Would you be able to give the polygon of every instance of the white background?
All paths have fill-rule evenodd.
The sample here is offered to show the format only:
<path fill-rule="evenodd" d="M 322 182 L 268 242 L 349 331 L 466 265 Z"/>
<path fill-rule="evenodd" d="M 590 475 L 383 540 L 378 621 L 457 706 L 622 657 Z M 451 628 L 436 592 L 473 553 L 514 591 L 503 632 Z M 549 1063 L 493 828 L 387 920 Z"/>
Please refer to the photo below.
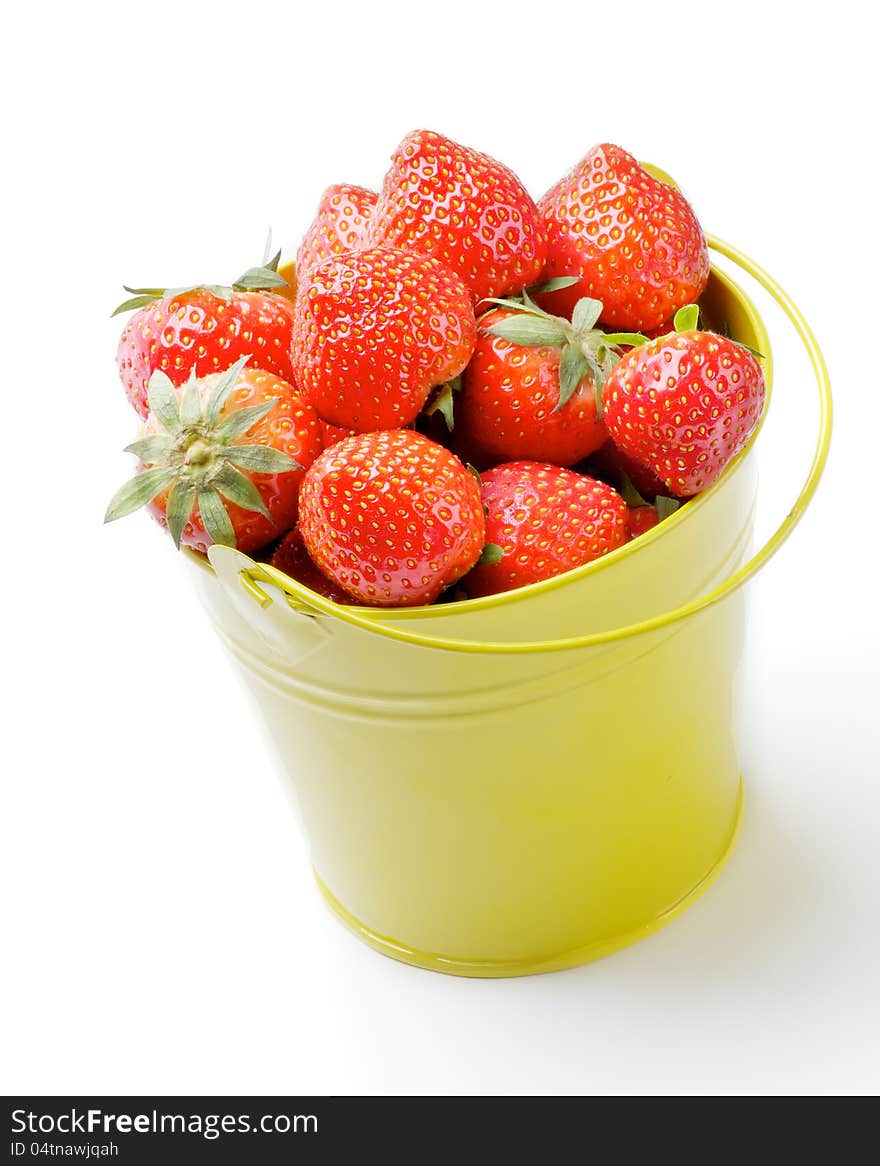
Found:
<path fill-rule="evenodd" d="M 562 4 L 184 4 L 32 5 L 5 18 L 2 71 L 3 449 L 4 733 L 3 1092 L 860 1093 L 877 1091 L 880 840 L 877 572 L 878 456 L 876 66 L 866 4 L 695 6 Z M 837 425 L 831 461 L 816 506 L 752 591 L 745 820 L 740 843 L 724 876 L 687 914 L 652 939 L 596 964 L 555 976 L 503 982 L 457 981 L 400 966 L 365 949 L 328 915 L 312 887 L 304 842 L 282 799 L 266 742 L 168 544 L 142 515 L 103 529 L 106 499 L 132 467 L 120 451 L 135 429 L 112 363 L 120 322 L 107 319 L 122 285 L 227 280 L 259 257 L 267 225 L 291 249 L 329 181 L 379 182 L 389 153 L 407 130 L 424 124 L 499 156 L 539 195 L 593 143 L 610 139 L 667 168 L 689 192 L 707 229 L 738 244 L 781 279 L 818 330 L 837 390 Z M 776 348 L 779 409 L 761 452 L 764 522 L 785 511 L 807 459 L 815 417 L 809 372 L 777 313 L 767 310 Z"/>

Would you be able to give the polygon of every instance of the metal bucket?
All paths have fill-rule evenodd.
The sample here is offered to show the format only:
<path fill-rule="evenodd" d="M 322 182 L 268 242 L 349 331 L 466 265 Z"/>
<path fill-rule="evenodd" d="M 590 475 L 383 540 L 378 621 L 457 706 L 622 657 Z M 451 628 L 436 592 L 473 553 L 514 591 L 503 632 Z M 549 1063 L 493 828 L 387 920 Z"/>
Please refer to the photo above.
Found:
<path fill-rule="evenodd" d="M 802 316 L 777 284 L 740 252 L 714 239 L 710 244 L 757 279 L 786 311 L 810 354 L 820 391 L 820 435 L 802 492 L 777 532 L 750 558 L 756 496 L 754 439 L 713 487 L 642 538 L 585 567 L 522 590 L 462 603 L 398 610 L 341 607 L 228 547 L 211 548 L 210 565 L 190 555 L 199 589 L 219 633 L 243 669 L 276 744 L 307 831 L 319 886 L 332 909 L 361 938 L 387 955 L 429 969 L 470 976 L 507 976 L 556 970 L 597 958 L 649 934 L 685 908 L 716 874 L 733 844 L 741 808 L 739 692 L 744 635 L 743 586 L 779 548 L 805 510 L 822 474 L 830 433 L 830 391 L 822 357 Z M 769 357 L 769 340 L 754 307 L 730 279 L 714 269 L 705 300 L 709 316 Z"/>

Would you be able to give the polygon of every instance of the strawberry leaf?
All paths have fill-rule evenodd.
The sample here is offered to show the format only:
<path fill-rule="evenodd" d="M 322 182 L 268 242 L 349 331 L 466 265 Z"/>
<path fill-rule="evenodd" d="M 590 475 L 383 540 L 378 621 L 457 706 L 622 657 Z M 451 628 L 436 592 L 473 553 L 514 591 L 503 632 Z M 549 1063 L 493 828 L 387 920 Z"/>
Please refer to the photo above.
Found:
<path fill-rule="evenodd" d="M 117 306 L 111 314 L 111 318 L 124 313 L 144 307 L 154 302 L 161 297 L 151 294 L 143 293 L 126 300 Z"/>
<path fill-rule="evenodd" d="M 476 565 L 479 566 L 498 564 L 504 556 L 504 552 L 499 545 L 492 543 L 487 543 L 484 547 Z"/>
<path fill-rule="evenodd" d="M 189 483 L 178 481 L 169 494 L 166 509 L 166 516 L 170 532 L 176 547 L 179 549 L 183 530 L 191 515 L 196 492 L 195 487 Z"/>
<path fill-rule="evenodd" d="M 272 474 L 291 472 L 303 468 L 289 455 L 273 448 L 257 445 L 230 445 L 222 451 L 224 459 L 236 466 L 259 473 Z"/>
<path fill-rule="evenodd" d="M 156 299 L 160 298 L 166 294 L 166 289 L 162 288 L 133 288 L 123 284 L 124 290 L 134 295 L 146 295 Z"/>
<path fill-rule="evenodd" d="M 205 414 L 206 423 L 212 427 L 217 423 L 221 411 L 227 399 L 235 387 L 239 376 L 250 357 L 249 355 L 241 358 L 228 368 L 220 377 L 208 402 Z"/>
<path fill-rule="evenodd" d="M 766 356 L 758 350 L 747 344 L 741 341 L 730 340 L 731 342 L 744 349 L 754 357 L 761 361 L 766 360 Z"/>
<path fill-rule="evenodd" d="M 228 286 L 212 284 L 205 284 L 205 290 L 226 302 L 230 302 L 232 298 L 232 288 Z"/>
<path fill-rule="evenodd" d="M 634 332 L 616 332 L 604 334 L 604 344 L 616 347 L 622 345 L 636 347 L 649 342 L 649 338 L 642 333 Z"/>
<path fill-rule="evenodd" d="M 284 278 L 271 268 L 262 266 L 250 268 L 234 282 L 233 287 L 237 290 L 262 290 L 287 286 Z"/>
<path fill-rule="evenodd" d="M 511 343 L 527 347 L 560 346 L 566 342 L 565 332 L 548 317 L 544 318 L 528 315 L 522 315 L 496 322 L 488 327 L 487 331 Z"/>
<path fill-rule="evenodd" d="M 568 402 L 589 370 L 589 364 L 581 349 L 576 344 L 567 344 L 563 350 L 559 368 L 559 399 L 553 410 L 554 413 L 559 412 Z"/>
<path fill-rule="evenodd" d="M 689 304 L 679 309 L 675 314 L 673 321 L 673 327 L 676 332 L 689 331 L 697 328 L 699 321 L 699 306 L 695 304 Z"/>
<path fill-rule="evenodd" d="M 680 502 L 676 499 L 662 495 L 658 495 L 655 500 L 655 507 L 660 521 L 664 520 L 677 511 L 680 507 Z"/>
<path fill-rule="evenodd" d="M 230 286 L 213 284 L 205 284 L 174 288 L 133 288 L 123 285 L 132 298 L 128 299 L 115 308 L 111 315 L 113 316 L 144 307 L 160 299 L 172 299 L 203 288 L 228 303 L 231 299 L 233 290 L 261 290 L 287 286 L 286 280 L 277 274 L 277 270 L 281 256 L 280 249 L 271 259 L 271 230 L 267 238 L 262 265 L 250 268 Z"/>
<path fill-rule="evenodd" d="M 440 386 L 424 410 L 425 415 L 430 416 L 439 411 L 443 417 L 449 432 L 454 432 L 454 393 L 462 388 L 461 377 L 456 377 Z"/>
<path fill-rule="evenodd" d="M 181 427 L 180 422 L 180 405 L 173 384 L 165 372 L 157 369 L 151 376 L 148 387 L 148 399 L 149 409 L 168 434 L 173 436 L 179 433 Z"/>
<path fill-rule="evenodd" d="M 552 278 L 546 281 L 532 285 L 527 290 L 533 296 L 541 294 L 545 294 L 567 288 L 579 282 L 580 277 L 574 276 L 562 276 Z"/>
<path fill-rule="evenodd" d="M 104 520 L 105 523 L 124 517 L 150 502 L 154 498 L 173 481 L 176 471 L 168 467 L 156 467 L 141 472 L 122 486 L 113 497 L 107 509 Z"/>
<path fill-rule="evenodd" d="M 519 300 L 489 297 L 485 297 L 479 303 L 493 304 L 511 310 L 537 316 L 543 319 L 552 318 L 545 312 L 532 302 L 526 303 Z"/>
<path fill-rule="evenodd" d="M 524 288 L 520 294 L 524 306 L 548 319 L 552 319 L 553 317 L 538 306 L 531 298 L 528 288 Z"/>
<path fill-rule="evenodd" d="M 620 471 L 620 487 L 619 492 L 628 507 L 635 508 L 650 505 L 636 488 L 628 475 L 624 471 Z"/>
<path fill-rule="evenodd" d="M 269 413 L 281 399 L 276 397 L 268 400 L 258 405 L 249 406 L 231 413 L 218 424 L 214 431 L 215 438 L 222 444 L 229 444 L 245 434 L 260 420 Z"/>
<path fill-rule="evenodd" d="M 183 427 L 192 427 L 198 424 L 202 418 L 201 402 L 199 388 L 194 367 L 183 389 L 180 407 L 180 420 Z"/>
<path fill-rule="evenodd" d="M 259 491 L 251 480 L 227 463 L 213 478 L 212 485 L 227 499 L 243 509 L 259 513 L 271 521 L 271 516 Z"/>
<path fill-rule="evenodd" d="M 577 301 L 572 316 L 572 324 L 577 332 L 584 333 L 592 329 L 597 322 L 601 313 L 603 305 L 601 301 L 588 297 L 584 297 Z"/>
<path fill-rule="evenodd" d="M 263 255 L 262 266 L 268 266 L 277 271 L 278 263 L 280 259 L 280 249 L 275 257 L 274 262 L 270 262 L 270 257 L 272 253 L 272 229 L 270 227 L 267 233 L 266 241 L 264 246 Z"/>
<path fill-rule="evenodd" d="M 169 300 L 188 294 L 195 291 L 199 290 L 200 285 L 190 285 L 166 289 L 162 298 Z"/>
<path fill-rule="evenodd" d="M 125 452 L 133 454 L 148 465 L 166 461 L 170 456 L 175 446 L 174 440 L 168 436 L 158 434 L 140 439 L 125 447 Z"/>
<path fill-rule="evenodd" d="M 225 507 L 220 496 L 214 488 L 210 486 L 198 489 L 198 506 L 202 522 L 206 531 L 214 543 L 233 547 L 237 545 L 233 526 Z"/>

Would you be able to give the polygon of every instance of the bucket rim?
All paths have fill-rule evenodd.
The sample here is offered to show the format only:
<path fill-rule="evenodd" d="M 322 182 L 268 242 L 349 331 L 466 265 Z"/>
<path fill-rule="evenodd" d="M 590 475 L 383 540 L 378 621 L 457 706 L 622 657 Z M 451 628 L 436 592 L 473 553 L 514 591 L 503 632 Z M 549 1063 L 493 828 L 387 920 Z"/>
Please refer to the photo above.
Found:
<path fill-rule="evenodd" d="M 269 565 L 258 563 L 230 547 L 215 546 L 208 549 L 212 567 L 237 573 L 238 582 L 253 601 L 265 608 L 274 600 L 259 584 L 259 580 L 278 588 L 293 611 L 309 617 L 328 616 L 362 631 L 414 646 L 471 654 L 518 655 L 589 648 L 660 630 L 706 610 L 729 598 L 762 569 L 784 544 L 802 518 L 816 492 L 827 462 L 831 436 L 833 407 L 830 381 L 825 360 L 810 326 L 788 293 L 761 267 L 740 250 L 716 238 L 710 238 L 711 246 L 736 264 L 766 290 L 788 317 L 810 360 L 818 392 L 819 409 L 818 432 L 810 466 L 797 497 L 780 524 L 750 560 L 721 583 L 698 598 L 652 618 L 600 632 L 552 640 L 532 641 L 490 641 L 453 638 L 416 632 L 380 621 L 407 609 L 357 608 L 339 605 L 305 587 Z M 456 604 L 410 609 L 414 615 L 457 610 Z M 569 572 L 555 580 L 570 581 L 578 572 Z M 577 571 L 585 572 L 592 564 Z"/>

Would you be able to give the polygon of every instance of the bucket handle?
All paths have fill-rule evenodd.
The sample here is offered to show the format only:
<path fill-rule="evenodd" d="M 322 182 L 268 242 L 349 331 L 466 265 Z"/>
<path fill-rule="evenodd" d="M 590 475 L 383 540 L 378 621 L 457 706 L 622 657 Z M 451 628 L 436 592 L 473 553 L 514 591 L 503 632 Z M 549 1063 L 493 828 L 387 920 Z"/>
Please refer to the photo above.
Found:
<path fill-rule="evenodd" d="M 264 608 L 273 601 L 259 583 L 263 581 L 281 589 L 293 610 L 313 617 L 322 615 L 338 619 L 357 629 L 410 645 L 461 653 L 515 655 L 582 649 L 629 638 L 674 624 L 717 605 L 741 588 L 775 555 L 800 521 L 815 493 L 827 460 L 831 431 L 832 405 L 830 381 L 823 356 L 813 333 L 799 309 L 782 287 L 762 268 L 737 248 L 711 236 L 709 246 L 730 260 L 762 286 L 785 312 L 807 352 L 817 382 L 820 410 L 818 435 L 811 465 L 798 497 L 777 529 L 747 563 L 710 592 L 675 609 L 652 618 L 606 631 L 553 640 L 537 641 L 483 641 L 433 636 L 381 623 L 319 595 L 267 564 L 254 563 L 240 571 L 240 582 L 252 599 Z M 226 548 L 212 548 L 212 552 L 222 553 Z"/>

